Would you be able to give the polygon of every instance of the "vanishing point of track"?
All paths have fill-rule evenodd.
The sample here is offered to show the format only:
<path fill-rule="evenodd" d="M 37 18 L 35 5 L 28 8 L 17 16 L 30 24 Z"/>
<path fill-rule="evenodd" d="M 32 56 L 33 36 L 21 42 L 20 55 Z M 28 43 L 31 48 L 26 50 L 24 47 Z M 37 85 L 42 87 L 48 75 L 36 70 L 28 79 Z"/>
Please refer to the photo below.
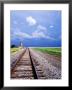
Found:
<path fill-rule="evenodd" d="M 11 70 L 11 78 L 16 79 L 45 79 L 45 77 L 43 73 L 42 68 L 41 68 L 39 63 L 35 60 L 32 59 L 30 52 L 30 50 L 28 48 L 24 50 L 24 52 L 20 58 L 15 65 Z"/>

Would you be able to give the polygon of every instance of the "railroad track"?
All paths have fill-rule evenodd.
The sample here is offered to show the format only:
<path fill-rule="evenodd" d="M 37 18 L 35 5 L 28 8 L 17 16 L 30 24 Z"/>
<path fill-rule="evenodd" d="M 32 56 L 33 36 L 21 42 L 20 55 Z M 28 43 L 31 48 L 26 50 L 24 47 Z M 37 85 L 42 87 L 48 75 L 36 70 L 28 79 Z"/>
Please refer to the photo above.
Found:
<path fill-rule="evenodd" d="M 32 59 L 29 49 L 27 48 L 24 53 L 18 61 L 15 66 L 11 71 L 11 78 L 16 79 L 46 79 L 46 77 L 45 77 L 43 72 L 42 69 L 42 68 L 36 60 Z"/>

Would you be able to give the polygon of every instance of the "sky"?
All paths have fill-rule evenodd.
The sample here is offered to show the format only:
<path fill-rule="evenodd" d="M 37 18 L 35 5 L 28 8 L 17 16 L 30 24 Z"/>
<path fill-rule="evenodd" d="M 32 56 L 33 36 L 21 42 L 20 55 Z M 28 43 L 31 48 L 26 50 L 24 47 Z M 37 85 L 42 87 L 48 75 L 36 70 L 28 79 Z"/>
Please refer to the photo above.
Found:
<path fill-rule="evenodd" d="M 14 45 L 12 44 L 19 46 L 21 41 L 23 44 L 23 46 L 28 47 L 61 47 L 61 11 L 57 10 L 11 10 L 10 13 L 10 33 L 11 45 Z"/>

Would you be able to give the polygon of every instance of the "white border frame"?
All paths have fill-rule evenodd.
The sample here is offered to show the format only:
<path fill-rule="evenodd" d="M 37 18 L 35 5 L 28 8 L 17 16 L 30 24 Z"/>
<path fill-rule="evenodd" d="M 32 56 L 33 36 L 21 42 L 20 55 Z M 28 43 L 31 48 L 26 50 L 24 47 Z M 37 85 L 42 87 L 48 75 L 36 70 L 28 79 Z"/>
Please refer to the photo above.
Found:
<path fill-rule="evenodd" d="M 6 87 L 10 87 L 14 86 L 12 87 L 16 86 L 18 87 L 22 86 L 20 87 L 29 86 L 42 86 L 40 87 L 45 86 L 68 86 L 68 56 L 69 58 L 68 51 L 68 43 L 69 37 L 68 39 L 69 31 L 68 33 L 69 29 L 69 25 L 68 27 L 69 23 L 69 4 L 4 4 L 4 86 Z M 10 43 L 9 45 L 10 41 L 10 10 L 61 10 L 62 12 L 62 79 L 58 80 L 53 79 L 55 80 L 11 80 L 10 77 Z"/>

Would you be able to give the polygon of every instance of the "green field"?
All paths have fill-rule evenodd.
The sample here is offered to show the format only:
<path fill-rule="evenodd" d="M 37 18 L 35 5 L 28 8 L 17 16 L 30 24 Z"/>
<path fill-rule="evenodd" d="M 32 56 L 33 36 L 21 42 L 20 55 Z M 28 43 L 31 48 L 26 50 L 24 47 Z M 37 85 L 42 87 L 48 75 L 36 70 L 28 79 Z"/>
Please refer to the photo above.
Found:
<path fill-rule="evenodd" d="M 61 48 L 34 48 L 35 50 L 39 50 L 39 51 L 53 55 L 57 56 L 61 56 Z"/>
<path fill-rule="evenodd" d="M 20 49 L 18 48 L 11 48 L 11 53 L 14 53 L 18 51 Z"/>
<path fill-rule="evenodd" d="M 21 47 L 13 47 L 15 48 L 11 48 L 11 53 L 15 53 L 21 49 L 23 48 Z"/>

